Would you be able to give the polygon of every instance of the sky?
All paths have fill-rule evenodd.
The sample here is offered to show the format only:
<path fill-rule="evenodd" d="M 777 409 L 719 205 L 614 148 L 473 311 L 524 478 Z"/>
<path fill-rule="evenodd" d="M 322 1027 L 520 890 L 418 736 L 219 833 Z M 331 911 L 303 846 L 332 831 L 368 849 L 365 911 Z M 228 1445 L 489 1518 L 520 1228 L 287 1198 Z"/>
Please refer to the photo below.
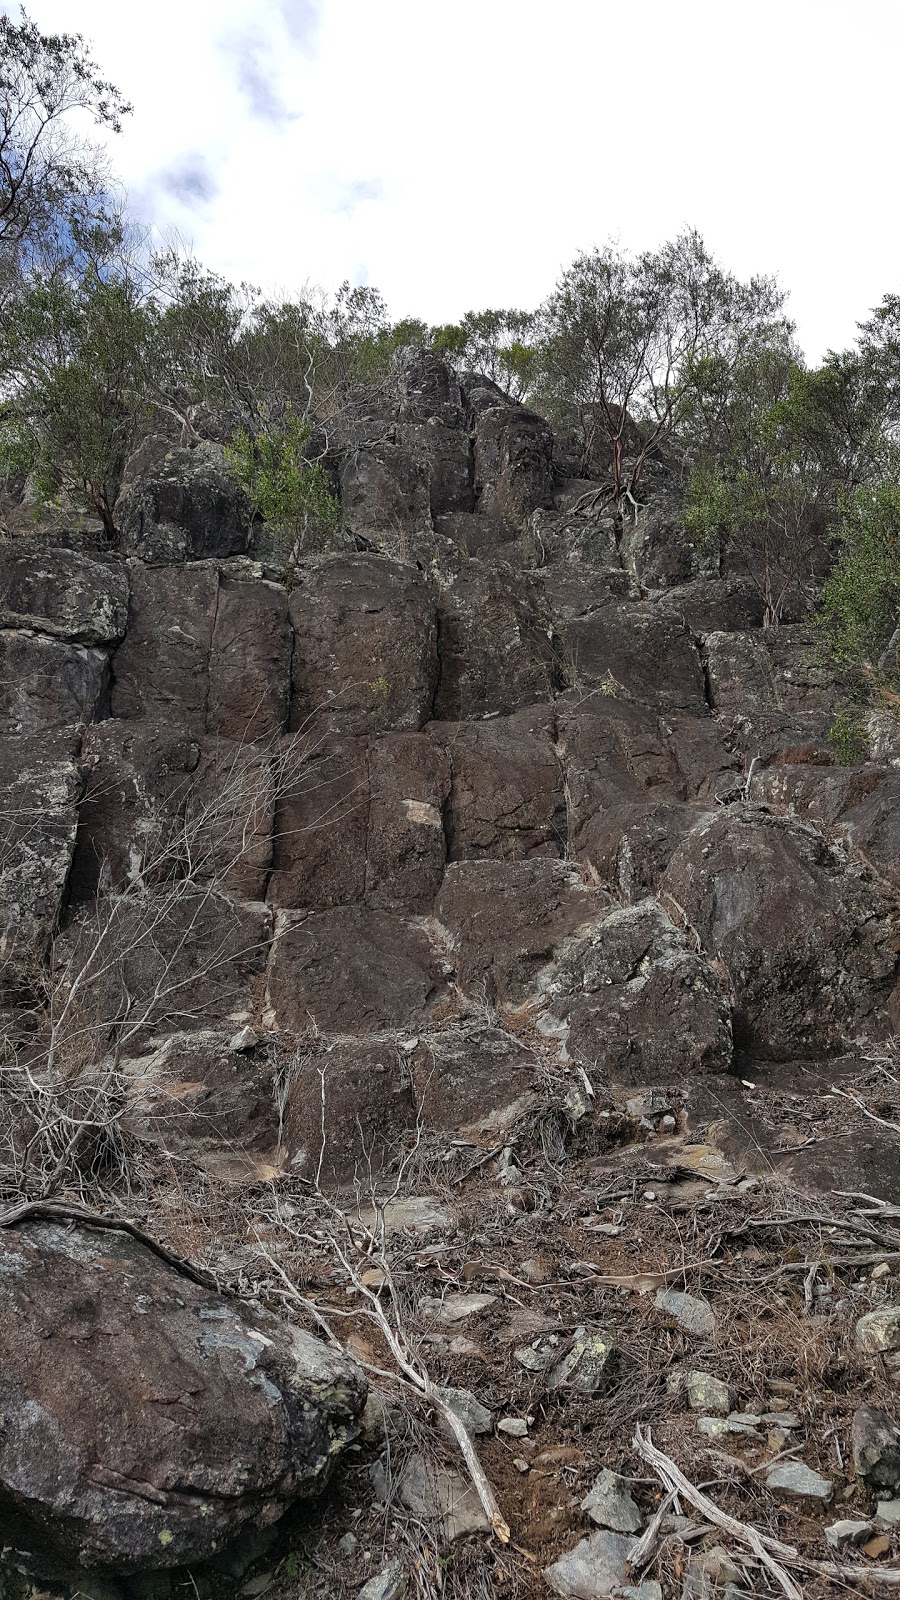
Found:
<path fill-rule="evenodd" d="M 853 341 L 857 321 L 900 283 L 900 220 L 896 174 L 896 103 L 900 56 L 900 0 L 255 0 L 158 0 L 140 7 L 117 0 L 30 0 L 27 11 L 42 30 L 79 31 L 136 110 L 112 145 L 112 160 L 139 217 L 186 240 L 208 267 L 272 293 L 364 282 L 380 288 L 393 315 L 443 322 L 488 305 L 534 307 L 578 252 L 612 240 L 634 251 L 656 246 L 687 225 L 697 227 L 721 263 L 743 277 L 760 271 L 778 276 L 809 361 Z"/>

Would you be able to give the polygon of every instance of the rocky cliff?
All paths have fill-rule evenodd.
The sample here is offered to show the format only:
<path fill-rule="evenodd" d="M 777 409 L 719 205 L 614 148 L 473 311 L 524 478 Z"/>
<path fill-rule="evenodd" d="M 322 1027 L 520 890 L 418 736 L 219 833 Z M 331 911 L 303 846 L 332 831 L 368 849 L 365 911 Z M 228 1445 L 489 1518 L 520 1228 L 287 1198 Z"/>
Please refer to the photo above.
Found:
<path fill-rule="evenodd" d="M 900 1010 L 900 731 L 872 720 L 866 760 L 837 766 L 827 743 L 839 690 L 813 652 L 804 617 L 767 631 L 752 577 L 689 542 L 678 527 L 671 471 L 654 462 L 644 508 L 622 528 L 598 506 L 595 483 L 572 479 L 564 441 L 489 384 L 423 355 L 398 367 L 395 405 L 377 444 L 346 447 L 338 464 L 346 538 L 334 553 L 301 561 L 288 582 L 266 529 L 250 525 L 212 447 L 153 453 L 133 466 L 121 505 L 121 550 L 63 531 L 0 544 L 1 997 L 6 1032 L 4 1181 L 10 1194 L 114 1188 L 146 1168 L 254 1194 L 257 1183 L 298 1182 L 328 1192 L 395 1172 L 402 1150 L 503 1152 L 523 1127 L 596 1128 L 600 1107 L 633 1101 L 632 1134 L 653 1105 L 682 1133 L 726 1105 L 731 1159 L 749 1123 L 766 1170 L 833 1188 L 814 1141 L 805 1156 L 762 1131 L 756 1085 L 814 1100 L 897 1027 Z M 900 1201 L 896 1170 L 877 1136 L 856 1141 L 845 1187 Z M 82 1112 L 77 1129 L 54 1119 L 66 1094 Z"/>

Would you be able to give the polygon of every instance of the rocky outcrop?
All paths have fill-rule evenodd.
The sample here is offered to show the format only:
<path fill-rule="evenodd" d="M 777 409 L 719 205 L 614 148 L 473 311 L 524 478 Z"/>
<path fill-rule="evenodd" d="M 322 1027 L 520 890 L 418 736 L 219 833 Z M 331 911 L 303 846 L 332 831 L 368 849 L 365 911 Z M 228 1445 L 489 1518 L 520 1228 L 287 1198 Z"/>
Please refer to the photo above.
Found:
<path fill-rule="evenodd" d="M 223 1296 L 123 1232 L 61 1221 L 26 1221 L 0 1231 L 0 1405 L 5 1423 L 0 1438 L 0 1538 L 5 1546 L 31 1555 L 44 1576 L 73 1580 L 81 1570 L 114 1575 L 184 1567 L 217 1554 L 244 1527 L 272 1524 L 294 1500 L 320 1491 L 344 1445 L 353 1438 L 367 1388 L 355 1365 L 316 1339 L 262 1311 Z"/>

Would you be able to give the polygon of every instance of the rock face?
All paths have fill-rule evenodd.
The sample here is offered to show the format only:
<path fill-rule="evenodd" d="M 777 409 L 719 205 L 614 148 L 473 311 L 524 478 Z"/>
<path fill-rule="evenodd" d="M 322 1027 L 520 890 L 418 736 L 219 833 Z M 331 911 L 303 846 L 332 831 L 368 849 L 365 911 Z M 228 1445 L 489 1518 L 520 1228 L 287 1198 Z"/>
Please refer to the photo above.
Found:
<path fill-rule="evenodd" d="M 733 1072 L 747 1057 L 816 1064 L 897 1024 L 900 738 L 870 718 L 871 761 L 835 766 L 828 741 L 837 690 L 802 624 L 764 630 L 758 585 L 692 545 L 679 525 L 675 474 L 655 461 L 639 518 L 617 523 L 597 490 L 607 462 L 586 462 L 486 377 L 456 373 L 431 352 L 401 350 L 377 399 L 375 425 L 338 441 L 326 464 L 342 495 L 342 536 L 332 553 L 300 559 L 287 584 L 271 559 L 274 533 L 252 526 L 216 444 L 183 451 L 152 438 L 131 462 L 119 507 L 120 548 L 91 550 L 85 535 L 0 544 L 0 1001 L 43 1025 L 48 979 L 61 997 L 77 979 L 75 1061 L 97 1046 L 125 1054 L 133 1086 L 151 1079 L 171 1110 L 182 1048 L 188 1095 L 208 1106 L 199 1153 L 248 1170 L 285 1159 L 348 1183 L 363 1158 L 387 1164 L 420 1121 L 432 1133 L 499 1131 L 541 1084 L 584 1075 L 593 1086 L 668 1086 Z M 240 1094 L 226 1039 L 247 1027 L 261 1040 Z M 138 1101 L 130 1108 L 137 1137 L 159 1140 L 159 1124 Z M 319 1101 L 323 1072 L 331 1120 L 323 1137 Z"/>
<path fill-rule="evenodd" d="M 15 1549 L 34 1552 L 46 1576 L 71 1578 L 76 1567 L 114 1575 L 178 1567 L 212 1557 L 244 1526 L 272 1523 L 293 1499 L 319 1491 L 343 1445 L 354 1436 L 367 1389 L 356 1367 L 309 1335 L 195 1283 L 124 1233 L 49 1222 L 27 1222 L 0 1232 L 0 1401 L 5 1424 L 0 1441 L 0 1537 Z M 90 1371 L 90 1404 L 85 1403 L 84 1382 Z"/>

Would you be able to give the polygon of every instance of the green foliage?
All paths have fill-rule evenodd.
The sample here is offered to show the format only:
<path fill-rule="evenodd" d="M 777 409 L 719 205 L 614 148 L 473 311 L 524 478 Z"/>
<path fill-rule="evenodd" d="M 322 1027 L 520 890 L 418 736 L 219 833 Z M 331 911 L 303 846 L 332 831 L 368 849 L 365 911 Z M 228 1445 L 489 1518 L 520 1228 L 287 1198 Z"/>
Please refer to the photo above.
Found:
<path fill-rule="evenodd" d="M 537 372 L 537 352 L 533 341 L 536 328 L 536 314 L 514 309 L 489 309 L 467 312 L 458 324 L 449 324 L 433 327 L 430 331 L 430 346 L 438 354 L 454 361 L 460 366 L 484 374 L 501 387 L 512 397 L 521 401 L 530 393 Z"/>
<path fill-rule="evenodd" d="M 864 760 L 868 751 L 865 729 L 859 708 L 852 705 L 840 709 L 828 734 L 828 741 L 837 763 L 846 766 L 853 765 Z"/>
<path fill-rule="evenodd" d="M 886 691 L 888 700 L 900 683 L 900 484 L 888 481 L 859 489 L 845 502 L 838 535 L 838 556 L 831 576 L 825 587 L 817 620 L 823 645 L 837 665 L 870 689 Z"/>
<path fill-rule="evenodd" d="M 330 489 L 326 472 L 321 462 L 308 458 L 313 429 L 308 420 L 289 411 L 283 425 L 267 427 L 253 436 L 242 429 L 225 452 L 227 463 L 247 494 L 253 511 L 274 529 L 287 535 L 291 542 L 289 569 L 303 553 L 328 548 L 334 541 L 338 530 L 339 506 Z"/>

